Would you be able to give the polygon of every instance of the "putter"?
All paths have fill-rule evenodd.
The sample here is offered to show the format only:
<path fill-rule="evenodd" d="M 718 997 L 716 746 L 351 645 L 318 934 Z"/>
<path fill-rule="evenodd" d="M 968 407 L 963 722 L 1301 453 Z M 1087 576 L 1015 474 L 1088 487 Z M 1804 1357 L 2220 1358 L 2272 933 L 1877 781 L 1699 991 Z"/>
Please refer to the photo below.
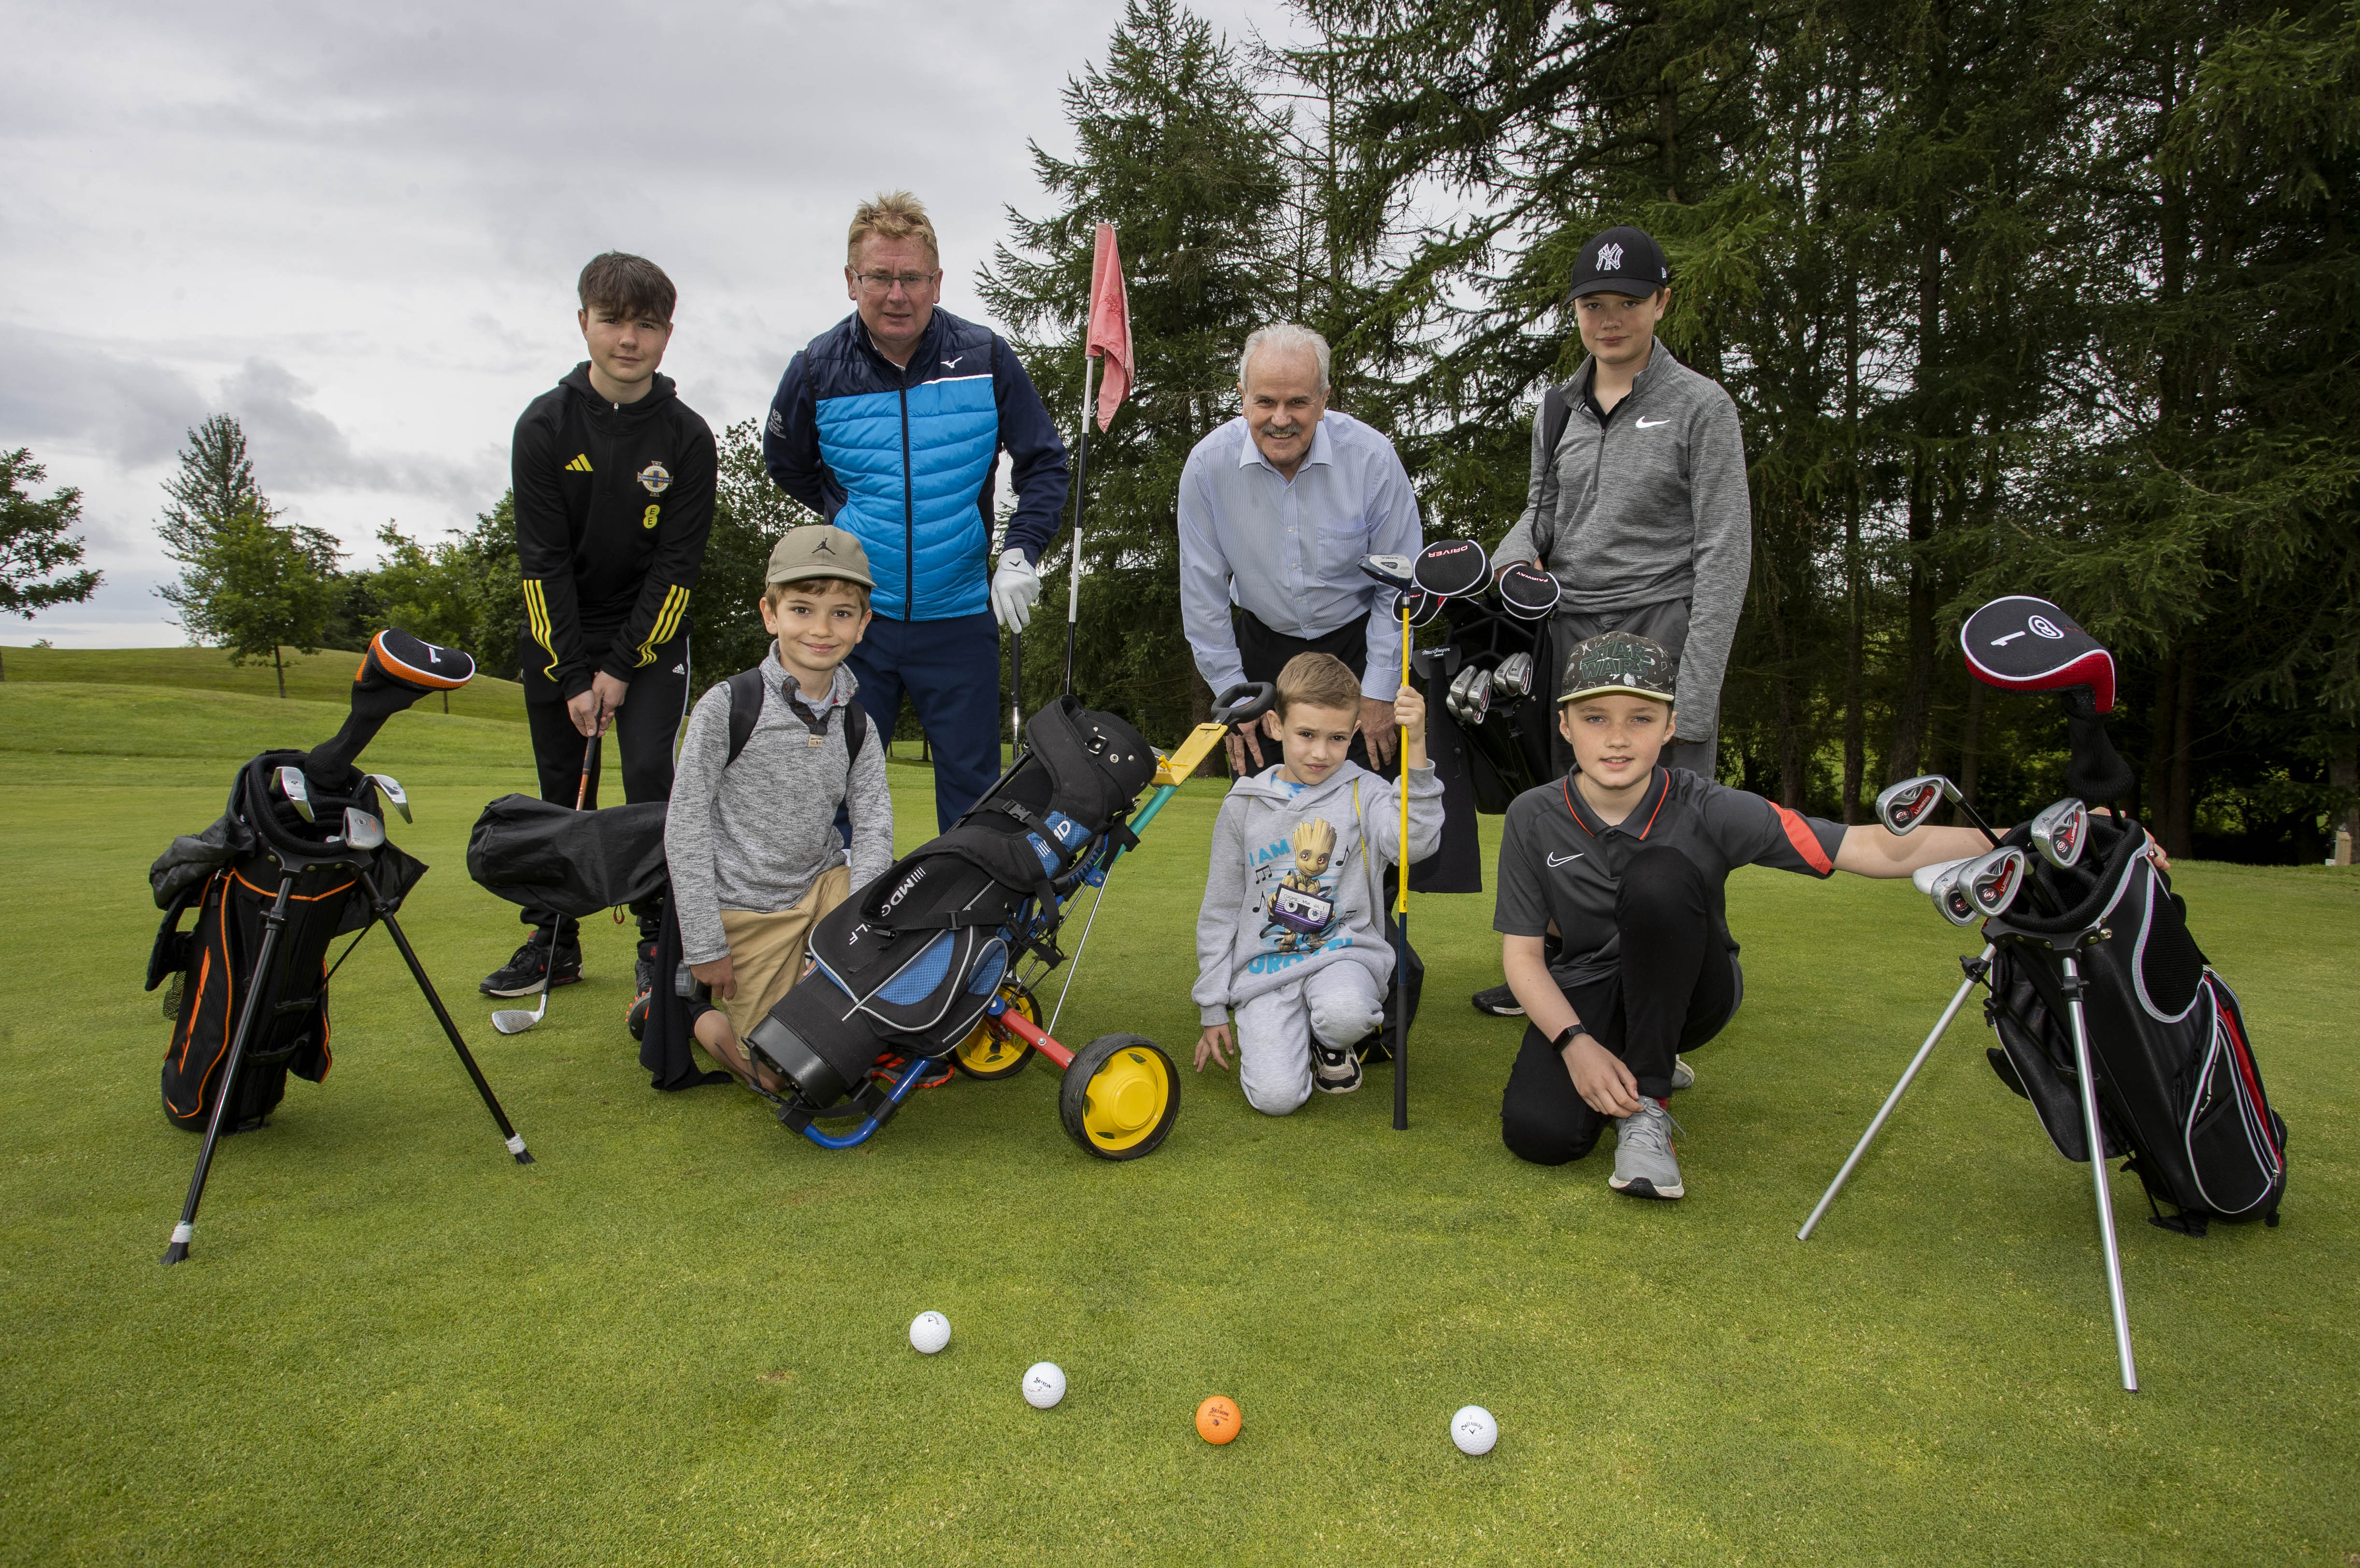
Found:
<path fill-rule="evenodd" d="M 535 1027 L 545 1015 L 551 991 L 554 988 L 550 983 L 563 917 L 552 921 L 543 985 L 535 1009 L 508 1008 L 495 1011 L 490 1020 L 497 1032 L 506 1035 L 519 1034 Z M 583 810 L 600 735 L 594 733 L 585 746 L 575 805 L 576 811 Z"/>
<path fill-rule="evenodd" d="M 2039 856 L 2061 870 L 2076 864 L 2083 848 L 2088 820 L 2088 808 L 2081 799 L 2069 797 L 2051 805 L 2034 818 L 2027 832 Z"/>
<path fill-rule="evenodd" d="M 399 783 L 389 776 L 381 774 L 366 775 L 406 823 L 415 822 L 405 792 Z"/>
<path fill-rule="evenodd" d="M 308 783 L 302 771 L 299 767 L 284 766 L 278 769 L 277 779 L 281 792 L 303 820 L 309 822 L 317 821 L 308 792 Z"/>
<path fill-rule="evenodd" d="M 2008 847 L 1994 851 L 1969 863 L 1957 873 L 1957 887 L 1964 891 L 1979 914 L 1988 919 L 2001 914 L 2012 904 L 2026 882 L 2027 858 L 2021 849 Z"/>

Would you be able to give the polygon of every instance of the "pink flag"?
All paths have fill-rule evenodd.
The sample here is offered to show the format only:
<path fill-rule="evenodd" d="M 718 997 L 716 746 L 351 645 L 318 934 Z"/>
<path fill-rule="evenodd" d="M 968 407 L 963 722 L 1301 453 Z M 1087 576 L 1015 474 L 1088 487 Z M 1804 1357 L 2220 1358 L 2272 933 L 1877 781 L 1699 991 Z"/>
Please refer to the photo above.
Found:
<path fill-rule="evenodd" d="M 1101 222 L 1096 231 L 1089 313 L 1085 354 L 1105 357 L 1098 400 L 1098 424 L 1104 432 L 1131 387 L 1134 373 L 1126 290 L 1113 225 Z"/>

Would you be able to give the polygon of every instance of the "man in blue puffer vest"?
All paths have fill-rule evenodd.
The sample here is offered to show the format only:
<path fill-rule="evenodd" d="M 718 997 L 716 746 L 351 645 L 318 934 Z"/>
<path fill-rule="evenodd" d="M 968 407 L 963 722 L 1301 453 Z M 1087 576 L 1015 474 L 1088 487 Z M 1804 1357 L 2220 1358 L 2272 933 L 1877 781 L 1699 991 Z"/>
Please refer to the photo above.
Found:
<path fill-rule="evenodd" d="M 999 775 L 999 624 L 1021 634 L 1042 592 L 1035 566 L 1058 528 L 1069 485 L 1064 444 L 1013 349 L 994 332 L 935 308 L 942 275 L 935 233 L 920 202 L 907 192 L 891 192 L 860 206 L 849 229 L 846 281 L 857 310 L 793 356 L 765 422 L 765 464 L 780 487 L 860 540 L 875 580 L 872 627 L 847 661 L 858 681 L 858 699 L 889 735 L 906 690 L 932 746 L 939 828 L 946 831 Z M 1018 503 L 989 579 L 998 452 L 1010 452 Z"/>

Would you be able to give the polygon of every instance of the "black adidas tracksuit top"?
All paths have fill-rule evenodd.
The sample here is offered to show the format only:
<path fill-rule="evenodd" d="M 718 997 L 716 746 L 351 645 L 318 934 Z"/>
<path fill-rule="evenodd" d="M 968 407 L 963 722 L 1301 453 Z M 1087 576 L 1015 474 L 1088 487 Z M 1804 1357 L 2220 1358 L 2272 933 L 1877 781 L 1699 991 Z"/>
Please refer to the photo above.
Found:
<path fill-rule="evenodd" d="M 627 682 L 685 630 L 690 593 L 697 580 L 712 521 L 716 466 L 716 442 L 707 424 L 678 399 L 672 379 L 657 374 L 650 391 L 635 403 L 616 406 L 592 388 L 585 361 L 528 408 L 517 424 L 512 447 L 512 480 L 525 613 L 519 650 L 527 701 L 563 701 L 588 690 L 597 670 Z"/>

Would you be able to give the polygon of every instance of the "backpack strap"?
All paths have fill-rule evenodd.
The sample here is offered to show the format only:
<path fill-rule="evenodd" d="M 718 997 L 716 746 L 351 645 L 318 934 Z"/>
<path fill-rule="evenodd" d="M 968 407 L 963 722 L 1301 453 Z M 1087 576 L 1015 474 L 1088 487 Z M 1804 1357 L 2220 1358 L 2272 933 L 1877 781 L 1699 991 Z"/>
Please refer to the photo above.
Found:
<path fill-rule="evenodd" d="M 1548 503 L 1545 515 L 1535 517 L 1533 542 L 1535 555 L 1545 565 L 1554 543 L 1557 521 L 1555 505 L 1557 497 L 1556 452 L 1570 418 L 1572 401 L 1569 396 L 1571 382 L 1546 388 L 1538 415 L 1543 435 L 1543 499 Z"/>
<path fill-rule="evenodd" d="M 759 667 L 735 674 L 728 679 L 731 702 L 728 727 L 728 745 L 725 768 L 735 762 L 745 747 L 763 709 L 767 694 Z M 857 761 L 870 729 L 869 716 L 858 700 L 847 700 L 844 705 L 845 735 L 848 763 Z"/>

